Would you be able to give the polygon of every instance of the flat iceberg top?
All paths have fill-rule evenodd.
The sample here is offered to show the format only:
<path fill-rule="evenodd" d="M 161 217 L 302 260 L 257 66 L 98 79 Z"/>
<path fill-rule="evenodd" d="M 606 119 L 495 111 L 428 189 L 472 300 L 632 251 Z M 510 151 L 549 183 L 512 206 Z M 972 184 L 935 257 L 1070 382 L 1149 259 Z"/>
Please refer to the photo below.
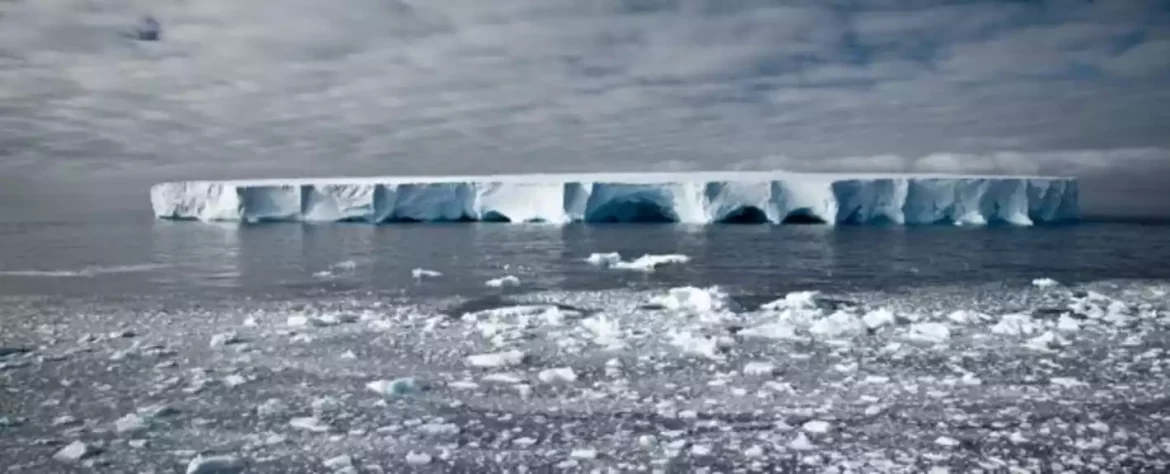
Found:
<path fill-rule="evenodd" d="M 939 224 L 980 225 L 994 223 L 1021 225 L 1075 220 L 1079 215 L 1077 183 L 1074 178 L 1029 176 L 973 176 L 934 174 L 841 174 L 774 171 L 709 172 L 531 174 L 476 176 L 410 176 L 354 178 L 319 178 L 170 182 L 152 186 L 151 197 L 155 217 L 209 221 L 360 221 L 374 223 L 413 221 L 573 222 L 788 223 L 863 224 Z"/>
<path fill-rule="evenodd" d="M 990 175 L 972 175 L 917 173 L 913 174 L 895 173 L 810 173 L 783 171 L 679 171 L 673 172 L 574 173 L 546 173 L 479 175 L 401 176 L 299 178 L 277 179 L 272 178 L 212 181 L 189 181 L 189 183 L 218 183 L 236 186 L 389 184 L 475 182 L 528 183 L 600 182 L 649 183 L 723 181 L 748 181 L 790 179 L 843 180 L 860 179 L 1073 179 L 1069 177 L 1014 175 L 1010 176 Z"/>

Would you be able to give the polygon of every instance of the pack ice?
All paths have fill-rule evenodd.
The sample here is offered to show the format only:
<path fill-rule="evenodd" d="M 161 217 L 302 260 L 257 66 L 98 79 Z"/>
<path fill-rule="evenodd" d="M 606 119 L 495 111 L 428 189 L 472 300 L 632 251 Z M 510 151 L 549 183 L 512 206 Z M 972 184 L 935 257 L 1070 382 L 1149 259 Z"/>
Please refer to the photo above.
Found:
<path fill-rule="evenodd" d="M 934 175 L 859 175 L 774 172 L 696 172 L 597 174 L 539 174 L 480 176 L 403 177 L 167 182 L 151 187 L 152 210 L 158 218 L 210 221 L 356 221 L 374 223 L 428 221 L 549 222 L 636 222 L 721 223 L 934 224 L 981 225 L 991 223 L 1027 225 L 1075 220 L 1079 214 L 1077 181 L 1073 178 Z"/>

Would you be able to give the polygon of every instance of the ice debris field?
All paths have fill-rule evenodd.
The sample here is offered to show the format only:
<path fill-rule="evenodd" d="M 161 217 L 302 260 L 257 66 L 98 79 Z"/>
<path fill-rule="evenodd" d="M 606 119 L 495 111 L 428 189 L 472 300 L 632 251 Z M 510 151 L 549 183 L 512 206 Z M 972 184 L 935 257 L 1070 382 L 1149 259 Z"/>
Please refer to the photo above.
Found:
<path fill-rule="evenodd" d="M 574 222 L 672 222 L 692 224 L 725 223 L 927 224 L 981 225 L 999 223 L 1026 225 L 1071 221 L 1079 217 L 1078 186 L 1076 179 L 1059 177 L 992 177 L 941 175 L 858 175 L 776 172 L 695 172 L 603 174 L 543 174 L 449 177 L 405 177 L 169 182 L 152 186 L 151 199 L 155 217 L 207 221 L 354 221 L 370 223 L 460 221 L 569 223 Z"/>
<path fill-rule="evenodd" d="M 267 303 L 223 301 L 222 306 L 139 303 L 138 307 L 92 305 L 79 314 L 68 307 L 55 314 L 40 306 L 41 318 L 14 318 L 0 338 L 0 378 L 11 388 L 0 408 L 0 428 L 10 472 L 60 472 L 83 467 L 105 472 L 239 473 L 244 472 L 810 472 L 855 473 L 1166 472 L 1170 441 L 1166 411 L 1168 286 L 1162 283 L 1124 282 L 1071 286 L 1039 278 L 1026 287 L 980 292 L 963 287 L 924 288 L 911 294 L 826 294 L 811 290 L 789 292 L 762 304 L 742 304 L 724 288 L 689 286 L 640 291 L 514 293 L 488 306 L 469 301 L 411 305 L 348 296 Z M 597 254 L 580 263 L 613 268 L 611 254 Z M 4 310 L 20 314 L 30 308 L 13 301 Z M 438 284 L 443 273 L 415 272 Z"/>

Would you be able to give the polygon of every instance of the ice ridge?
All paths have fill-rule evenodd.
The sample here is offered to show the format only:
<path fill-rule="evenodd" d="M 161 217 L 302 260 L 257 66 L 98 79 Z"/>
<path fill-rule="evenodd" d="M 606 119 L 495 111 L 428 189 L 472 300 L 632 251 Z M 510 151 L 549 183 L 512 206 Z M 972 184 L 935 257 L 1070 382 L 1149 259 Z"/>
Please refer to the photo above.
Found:
<path fill-rule="evenodd" d="M 452 177 L 408 177 L 166 182 L 151 188 L 151 204 L 157 218 L 209 221 L 355 221 L 372 223 L 436 221 L 541 222 L 671 222 L 695 224 L 719 223 L 932 224 L 981 225 L 1002 223 L 1022 226 L 1078 220 L 1078 185 L 1074 178 L 929 175 L 858 175 L 775 172 L 684 172 L 674 173 L 584 174 L 546 174 Z"/>

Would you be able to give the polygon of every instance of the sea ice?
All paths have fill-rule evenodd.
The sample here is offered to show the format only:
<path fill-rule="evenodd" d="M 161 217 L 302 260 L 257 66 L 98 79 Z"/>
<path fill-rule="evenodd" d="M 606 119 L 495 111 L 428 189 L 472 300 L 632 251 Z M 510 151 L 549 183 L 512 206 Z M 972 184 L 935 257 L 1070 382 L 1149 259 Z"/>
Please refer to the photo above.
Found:
<path fill-rule="evenodd" d="M 775 369 L 774 364 L 767 362 L 757 361 L 747 362 L 743 368 L 744 375 L 754 376 L 761 375 L 772 375 Z"/>
<path fill-rule="evenodd" d="M 411 451 L 405 456 L 405 460 L 409 465 L 418 466 L 426 465 L 431 463 L 433 459 L 429 454 L 421 452 Z"/>
<path fill-rule="evenodd" d="M 127 414 L 117 419 L 114 423 L 115 431 L 120 434 L 133 434 L 145 431 L 149 429 L 149 426 L 146 420 L 136 414 Z"/>
<path fill-rule="evenodd" d="M 831 314 L 826 317 L 815 320 L 809 328 L 809 332 L 817 336 L 829 338 L 835 338 L 853 336 L 864 333 L 865 327 L 863 321 L 851 314 L 842 311 L 838 311 Z"/>
<path fill-rule="evenodd" d="M 245 468 L 244 463 L 236 457 L 223 455 L 225 456 L 198 456 L 190 461 L 186 470 L 186 474 L 235 474 L 243 472 Z"/>
<path fill-rule="evenodd" d="M 620 254 L 616 252 L 611 252 L 607 253 L 594 253 L 585 259 L 586 262 L 597 266 L 610 266 L 621 261 L 622 258 Z"/>
<path fill-rule="evenodd" d="M 426 269 L 420 268 L 416 268 L 412 270 L 412 276 L 414 279 L 433 278 L 442 276 L 442 273 L 437 271 Z"/>
<path fill-rule="evenodd" d="M 689 331 L 676 331 L 668 332 L 670 343 L 684 353 L 696 356 L 712 359 L 721 359 L 718 340 L 714 338 L 697 335 Z"/>
<path fill-rule="evenodd" d="M 320 433 L 328 432 L 330 430 L 330 426 L 316 417 L 298 417 L 290 419 L 289 425 L 294 428 L 311 432 Z"/>
<path fill-rule="evenodd" d="M 265 401 L 256 407 L 257 416 L 264 418 L 273 418 L 285 416 L 289 412 L 290 408 L 286 403 L 279 399 L 271 398 Z"/>
<path fill-rule="evenodd" d="M 572 459 L 583 460 L 588 460 L 596 458 L 598 453 L 596 449 L 588 448 L 578 448 L 571 451 L 570 456 Z"/>
<path fill-rule="evenodd" d="M 1029 315 L 1018 313 L 1004 314 L 998 323 L 991 327 L 990 332 L 1002 335 L 1023 336 L 1030 335 L 1038 331 L 1040 328 Z"/>
<path fill-rule="evenodd" d="M 372 381 L 366 384 L 366 388 L 379 394 L 385 396 L 399 396 L 417 392 L 421 390 L 421 385 L 413 378 L 407 377 L 390 380 L 378 380 Z"/>
<path fill-rule="evenodd" d="M 582 320 L 581 319 L 580 324 L 589 334 L 593 343 L 608 349 L 618 349 L 624 345 L 623 332 L 617 319 L 604 314 L 599 314 Z"/>
<path fill-rule="evenodd" d="M 894 324 L 896 321 L 895 315 L 887 309 L 883 308 L 881 308 L 868 312 L 861 318 L 867 328 L 876 329 L 885 326 Z"/>
<path fill-rule="evenodd" d="M 813 309 L 817 307 L 816 300 L 820 292 L 812 291 L 799 291 L 795 292 L 787 293 L 784 297 L 761 305 L 760 309 L 767 311 L 779 311 L 787 309 Z"/>
<path fill-rule="evenodd" d="M 78 441 L 74 441 L 60 449 L 53 455 L 53 459 L 62 462 L 71 463 L 80 461 L 98 454 L 102 451 L 91 445 Z"/>
<path fill-rule="evenodd" d="M 677 254 L 656 255 L 648 254 L 640 257 L 632 261 L 619 261 L 611 263 L 609 268 L 624 270 L 647 272 L 653 272 L 660 266 L 671 264 L 683 264 L 690 261 L 690 257 L 685 255 Z"/>
<path fill-rule="evenodd" d="M 1060 284 L 1057 281 L 1049 278 L 1039 278 L 1032 281 L 1033 285 L 1039 288 L 1048 288 L 1057 286 Z"/>
<path fill-rule="evenodd" d="M 831 424 L 822 420 L 810 420 L 802 425 L 802 429 L 808 433 L 819 434 L 827 433 L 831 428 Z"/>
<path fill-rule="evenodd" d="M 336 471 L 344 469 L 350 469 L 354 468 L 352 456 L 346 455 L 340 455 L 323 461 L 323 466 L 332 471 Z"/>
<path fill-rule="evenodd" d="M 507 286 L 519 286 L 520 282 L 519 278 L 512 275 L 507 275 L 502 277 L 491 279 L 485 282 L 485 286 L 499 288 Z"/>
<path fill-rule="evenodd" d="M 513 366 L 522 364 L 526 358 L 526 354 L 518 350 L 511 350 L 502 352 L 492 353 L 477 354 L 466 357 L 468 364 L 475 367 L 494 368 Z"/>
<path fill-rule="evenodd" d="M 951 330 L 944 324 L 936 322 L 919 322 L 911 325 L 907 334 L 907 337 L 913 340 L 922 342 L 935 343 L 935 344 L 945 342 L 951 338 Z"/>
<path fill-rule="evenodd" d="M 715 312 L 723 310 L 727 305 L 727 294 L 718 288 L 677 287 L 669 289 L 667 294 L 653 297 L 649 303 L 667 310 L 695 314 L 702 314 Z"/>
<path fill-rule="evenodd" d="M 577 375 L 571 367 L 561 367 L 557 368 L 552 368 L 543 370 L 538 373 L 538 379 L 546 383 L 571 383 L 577 381 Z"/>

